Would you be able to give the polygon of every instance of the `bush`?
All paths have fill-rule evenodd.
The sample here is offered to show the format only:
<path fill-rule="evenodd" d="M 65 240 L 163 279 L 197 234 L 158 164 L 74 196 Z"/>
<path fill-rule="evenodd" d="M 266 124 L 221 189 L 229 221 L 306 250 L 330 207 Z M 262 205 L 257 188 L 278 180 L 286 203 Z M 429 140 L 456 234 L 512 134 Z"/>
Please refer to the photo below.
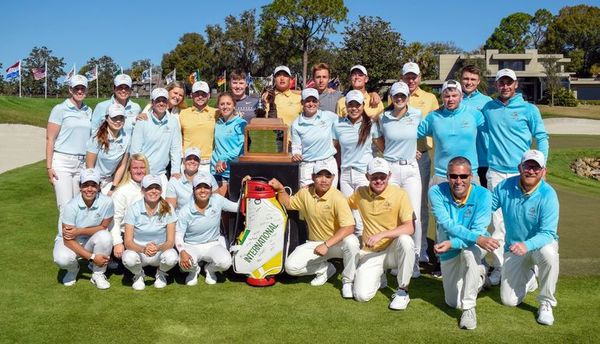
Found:
<path fill-rule="evenodd" d="M 572 91 L 571 91 L 566 88 L 560 88 L 554 95 L 554 106 L 577 107 L 578 102 L 574 95 Z M 551 97 L 550 93 L 547 88 L 544 92 L 543 97 L 540 103 L 545 104 L 551 104 Z"/>
<path fill-rule="evenodd" d="M 600 100 L 578 100 L 578 103 L 584 105 L 600 105 Z"/>

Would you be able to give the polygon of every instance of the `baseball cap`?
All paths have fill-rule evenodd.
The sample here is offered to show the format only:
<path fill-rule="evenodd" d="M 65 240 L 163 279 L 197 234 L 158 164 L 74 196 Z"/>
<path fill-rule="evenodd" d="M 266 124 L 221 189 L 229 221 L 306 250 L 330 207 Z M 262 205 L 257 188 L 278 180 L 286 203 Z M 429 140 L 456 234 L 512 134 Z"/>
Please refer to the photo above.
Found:
<path fill-rule="evenodd" d="M 364 96 L 362 92 L 357 90 L 350 90 L 346 95 L 345 103 L 347 104 L 352 101 L 356 101 L 361 104 L 364 103 Z"/>
<path fill-rule="evenodd" d="M 541 151 L 537 150 L 527 150 L 523 155 L 521 159 L 521 164 L 522 164 L 527 161 L 532 160 L 536 162 L 541 166 L 539 167 L 545 168 L 545 157 L 543 153 Z"/>
<path fill-rule="evenodd" d="M 287 73 L 289 77 L 290 75 L 291 77 L 291 72 L 289 68 L 287 66 L 281 65 L 277 67 L 276 67 L 273 73 L 273 75 L 276 75 L 278 72 L 283 71 Z"/>
<path fill-rule="evenodd" d="M 447 89 L 455 89 L 462 93 L 462 87 L 460 83 L 458 81 L 454 80 L 448 80 L 444 82 L 442 86 L 441 93 L 442 93 Z"/>
<path fill-rule="evenodd" d="M 142 182 L 141 184 L 143 188 L 147 188 L 155 184 L 159 186 L 162 190 L 162 184 L 161 180 L 159 176 L 151 175 L 145 175 L 142 180 Z"/>
<path fill-rule="evenodd" d="M 390 90 L 390 94 L 392 97 L 400 93 L 406 96 L 409 96 L 410 92 L 407 84 L 401 81 L 397 82 L 392 85 Z"/>
<path fill-rule="evenodd" d="M 188 158 L 190 156 L 195 156 L 199 158 L 199 159 L 201 158 L 201 154 L 199 149 L 196 147 L 190 147 L 186 149 L 184 155 L 184 160 Z"/>
<path fill-rule="evenodd" d="M 317 174 L 320 172 L 325 170 L 326 171 L 333 175 L 335 175 L 336 174 L 328 164 L 324 161 L 316 161 L 313 167 L 313 174 Z"/>
<path fill-rule="evenodd" d="M 151 91 L 151 97 L 153 101 L 161 97 L 167 98 L 168 100 L 168 92 L 166 89 L 162 88 L 157 88 Z"/>
<path fill-rule="evenodd" d="M 513 80 L 517 80 L 517 77 L 515 72 L 511 69 L 506 68 L 498 71 L 495 78 L 495 81 L 497 81 L 501 78 L 505 76 L 510 78 Z"/>
<path fill-rule="evenodd" d="M 132 86 L 132 80 L 130 76 L 126 74 L 118 74 L 114 79 L 114 86 L 117 87 L 121 85 L 126 85 L 131 88 Z"/>
<path fill-rule="evenodd" d="M 413 62 L 408 62 L 404 64 L 402 70 L 402 74 L 405 75 L 409 73 L 413 73 L 417 75 L 420 75 L 420 69 L 417 63 Z"/>
<path fill-rule="evenodd" d="M 303 101 L 310 97 L 315 97 L 318 101 L 319 99 L 319 94 L 317 90 L 313 88 L 307 88 L 301 91 L 303 92 L 301 93 Z"/>
<path fill-rule="evenodd" d="M 361 71 L 364 75 L 368 75 L 367 70 L 364 66 L 360 65 L 356 65 L 352 67 L 351 66 L 350 72 L 351 74 L 353 70 L 357 69 Z"/>
<path fill-rule="evenodd" d="M 106 114 L 111 118 L 113 118 L 119 116 L 125 116 L 125 107 L 122 105 L 118 103 L 111 103 L 107 109 L 107 113 Z"/>
<path fill-rule="evenodd" d="M 371 175 L 375 174 L 376 173 L 380 173 L 389 174 L 390 170 L 390 168 L 388 162 L 382 158 L 377 157 L 372 159 L 369 163 L 367 167 L 367 173 Z"/>
<path fill-rule="evenodd" d="M 82 169 L 80 173 L 80 182 L 81 184 L 85 183 L 89 181 L 92 181 L 98 184 L 100 183 L 100 177 L 99 172 L 92 168 L 88 168 L 86 169 Z"/>
<path fill-rule="evenodd" d="M 77 86 L 81 85 L 87 88 L 88 86 L 88 82 L 87 78 L 81 75 L 75 75 L 71 77 L 69 81 L 69 87 L 73 88 Z"/>
<path fill-rule="evenodd" d="M 197 91 L 202 91 L 206 93 L 210 93 L 210 89 L 208 84 L 204 81 L 198 81 L 194 83 L 192 87 L 192 93 L 199 92 Z"/>
<path fill-rule="evenodd" d="M 201 171 L 199 171 L 194 177 L 192 183 L 194 188 L 201 184 L 205 184 L 212 188 L 212 183 L 213 177 L 209 174 L 205 172 Z"/>

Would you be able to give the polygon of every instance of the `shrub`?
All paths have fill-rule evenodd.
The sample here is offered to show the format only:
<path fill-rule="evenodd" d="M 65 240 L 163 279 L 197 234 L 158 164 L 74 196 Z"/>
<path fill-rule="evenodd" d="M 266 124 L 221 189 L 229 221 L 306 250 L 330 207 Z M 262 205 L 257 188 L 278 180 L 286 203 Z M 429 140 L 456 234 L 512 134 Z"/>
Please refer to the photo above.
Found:
<path fill-rule="evenodd" d="M 560 88 L 554 95 L 554 106 L 577 107 L 578 102 L 574 95 L 572 91 L 571 91 L 566 88 Z M 545 104 L 551 104 L 551 97 L 550 93 L 547 88 L 544 92 L 543 97 L 540 103 Z"/>

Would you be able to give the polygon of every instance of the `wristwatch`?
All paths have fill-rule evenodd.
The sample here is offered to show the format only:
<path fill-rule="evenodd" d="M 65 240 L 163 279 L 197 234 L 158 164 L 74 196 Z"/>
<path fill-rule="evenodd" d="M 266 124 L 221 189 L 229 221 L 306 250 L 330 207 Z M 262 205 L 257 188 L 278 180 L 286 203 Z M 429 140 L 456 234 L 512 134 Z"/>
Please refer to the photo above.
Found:
<path fill-rule="evenodd" d="M 88 262 L 93 263 L 93 262 L 95 258 L 95 253 L 92 253 L 92 254 L 88 260 Z"/>

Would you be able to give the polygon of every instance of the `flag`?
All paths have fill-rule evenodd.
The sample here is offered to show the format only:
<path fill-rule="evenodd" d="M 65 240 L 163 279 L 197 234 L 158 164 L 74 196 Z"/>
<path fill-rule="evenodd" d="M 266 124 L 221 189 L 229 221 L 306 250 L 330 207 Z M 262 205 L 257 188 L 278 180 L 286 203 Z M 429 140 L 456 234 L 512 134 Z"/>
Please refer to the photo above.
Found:
<path fill-rule="evenodd" d="M 312 79 L 310 79 L 306 85 L 305 87 L 308 88 L 314 88 L 316 84 L 316 82 Z"/>
<path fill-rule="evenodd" d="M 336 77 L 336 78 L 330 81 L 328 85 L 328 87 L 332 88 L 333 89 L 338 89 L 340 82 L 339 77 Z"/>
<path fill-rule="evenodd" d="M 75 69 L 75 65 L 73 65 L 72 69 L 68 72 L 65 78 L 65 84 L 67 81 L 68 83 L 70 79 L 76 74 Z"/>
<path fill-rule="evenodd" d="M 117 76 L 118 75 L 123 74 L 123 70 L 122 66 L 118 66 L 116 70 L 115 71 L 114 73 L 113 71 L 113 78 Z"/>
<path fill-rule="evenodd" d="M 21 61 L 19 61 L 14 64 L 6 69 L 7 75 L 6 73 L 5 80 L 9 80 L 13 79 L 18 78 L 20 77 L 21 63 Z"/>
<path fill-rule="evenodd" d="M 226 72 L 225 70 L 223 74 L 218 76 L 217 79 L 217 87 L 221 87 L 221 86 L 225 85 L 226 81 Z"/>
<path fill-rule="evenodd" d="M 97 64 L 96 66 L 85 74 L 85 75 L 89 82 L 96 80 L 98 76 L 98 69 Z"/>
<path fill-rule="evenodd" d="M 188 80 L 190 83 L 191 84 L 193 85 L 195 82 L 200 81 L 200 73 L 198 70 L 189 75 Z"/>
<path fill-rule="evenodd" d="M 151 77 L 151 69 L 146 69 L 148 70 L 144 70 L 141 75 L 141 81 L 143 82 L 150 81 Z"/>
<path fill-rule="evenodd" d="M 290 87 L 288 88 L 292 89 L 296 89 L 297 79 L 296 77 L 292 77 L 290 80 Z"/>
<path fill-rule="evenodd" d="M 165 76 L 165 81 L 167 85 L 176 80 L 176 69 L 175 69 L 169 73 Z"/>
<path fill-rule="evenodd" d="M 46 69 L 43 67 L 40 67 L 36 68 L 32 68 L 31 70 L 34 80 L 39 80 L 43 79 L 47 76 L 46 73 Z"/>
<path fill-rule="evenodd" d="M 253 84 L 253 77 L 252 77 L 250 72 L 248 72 L 246 79 L 247 85 L 250 86 Z"/>

